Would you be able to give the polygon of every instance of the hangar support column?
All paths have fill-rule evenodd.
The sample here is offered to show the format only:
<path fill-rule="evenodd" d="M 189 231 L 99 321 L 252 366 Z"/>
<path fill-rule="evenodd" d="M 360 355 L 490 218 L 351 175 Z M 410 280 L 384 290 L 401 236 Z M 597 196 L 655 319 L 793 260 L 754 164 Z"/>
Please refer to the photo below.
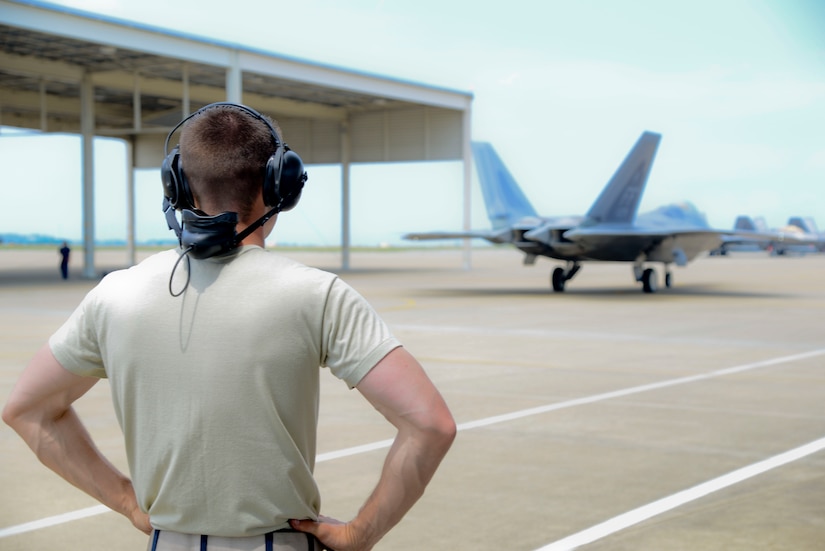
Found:
<path fill-rule="evenodd" d="M 135 72 L 133 76 L 133 124 L 134 132 L 125 140 L 126 150 L 127 189 L 126 196 L 127 202 L 126 206 L 127 224 L 127 262 L 130 267 L 136 264 L 136 238 L 135 234 L 136 220 L 135 197 L 135 143 L 142 130 L 142 110 L 141 87 L 141 77 L 139 72 Z"/>
<path fill-rule="evenodd" d="M 95 234 L 94 205 L 94 139 L 95 127 L 94 88 L 90 72 L 84 72 L 80 85 L 81 105 L 82 162 L 83 198 L 82 206 L 83 214 L 83 229 L 84 261 L 83 276 L 90 279 L 96 277 L 94 261 Z"/>
<path fill-rule="evenodd" d="M 237 103 L 243 103 L 243 93 L 242 72 L 240 66 L 239 54 L 237 50 L 233 50 L 230 54 L 231 62 L 230 66 L 226 69 L 226 101 Z"/>
<path fill-rule="evenodd" d="M 463 206 L 463 230 L 467 232 L 471 231 L 472 213 L 471 205 L 472 187 L 472 152 L 470 143 L 471 139 L 471 125 L 472 111 L 470 102 L 462 113 L 462 142 L 463 176 L 464 181 L 463 192 L 464 197 Z M 465 238 L 463 247 L 464 269 L 468 270 L 471 269 L 471 239 Z"/>
<path fill-rule="evenodd" d="M 136 254 L 136 238 L 135 234 L 136 220 L 135 191 L 135 135 L 125 141 L 126 153 L 127 187 L 126 196 L 127 202 L 126 206 L 127 218 L 127 260 L 128 266 L 133 266 L 137 263 Z"/>
<path fill-rule="evenodd" d="M 350 179 L 351 147 L 349 119 L 341 122 L 340 128 L 341 136 L 341 194 L 341 224 L 341 238 L 342 270 L 349 270 L 350 266 Z"/>

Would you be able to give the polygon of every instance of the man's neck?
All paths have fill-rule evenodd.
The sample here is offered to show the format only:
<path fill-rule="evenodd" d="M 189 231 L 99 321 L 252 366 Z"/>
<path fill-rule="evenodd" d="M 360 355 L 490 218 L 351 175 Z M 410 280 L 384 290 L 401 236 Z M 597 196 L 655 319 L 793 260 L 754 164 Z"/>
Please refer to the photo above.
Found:
<path fill-rule="evenodd" d="M 255 245 L 260 247 L 264 247 L 265 243 L 263 232 L 263 227 L 257 229 L 243 239 L 239 244 L 239 246 L 248 245 Z M 249 226 L 247 225 L 238 224 L 237 229 L 238 234 Z"/>

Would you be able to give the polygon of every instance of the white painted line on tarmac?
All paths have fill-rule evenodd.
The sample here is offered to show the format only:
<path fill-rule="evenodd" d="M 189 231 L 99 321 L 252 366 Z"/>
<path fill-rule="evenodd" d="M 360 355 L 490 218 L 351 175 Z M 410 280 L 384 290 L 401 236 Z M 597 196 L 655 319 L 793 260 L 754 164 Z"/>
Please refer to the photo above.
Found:
<path fill-rule="evenodd" d="M 570 400 L 509 413 L 469 422 L 458 425 L 461 430 L 471 429 L 514 420 L 521 418 L 573 407 L 655 390 L 747 371 L 779 364 L 797 361 L 825 354 L 825 348 L 813 351 L 756 362 L 713 371 L 706 373 L 667 380 Z"/>
<path fill-rule="evenodd" d="M 635 333 L 605 332 L 559 329 L 540 327 L 523 328 L 519 327 L 495 327 L 393 324 L 393 330 L 414 332 L 428 334 L 442 334 L 446 333 L 466 335 L 476 335 L 496 337 L 520 337 L 549 339 L 564 339 L 613 342 L 649 342 L 658 344 L 669 343 L 685 345 L 700 344 L 729 347 L 734 346 L 751 348 L 765 342 L 753 339 L 739 339 L 704 337 L 699 337 L 687 334 L 675 336 L 671 335 L 658 335 L 647 333 Z"/>
<path fill-rule="evenodd" d="M 391 439 L 386 440 L 380 441 L 336 451 L 319 454 L 316 457 L 316 463 L 328 461 L 378 450 L 385 448 L 389 448 L 395 440 Z"/>
<path fill-rule="evenodd" d="M 825 354 L 825 348 L 812 351 L 751 363 L 692 376 L 688 376 L 619 390 L 523 410 L 458 424 L 457 429 L 463 431 L 483 427 L 568 408 L 669 387 L 781 364 L 793 362 Z M 110 511 L 107 507 L 101 505 L 6 528 L 0 530 L 0 539 L 9 536 L 69 522 Z M 389 439 L 316 455 L 316 463 L 352 456 L 390 447 L 394 440 Z"/>
<path fill-rule="evenodd" d="M 814 351 L 741 365 L 697 375 L 683 377 L 599 394 L 531 408 L 458 424 L 457 429 L 461 431 L 474 429 L 577 406 L 584 405 L 659 389 L 722 376 L 783 363 L 787 363 L 819 355 L 825 354 L 825 348 Z M 316 457 L 316 462 L 322 462 L 346 457 L 390 447 L 394 440 L 389 439 L 381 441 L 321 454 Z"/>
<path fill-rule="evenodd" d="M 2 529 L 0 529 L 0 538 L 4 538 L 10 536 L 53 526 L 85 518 L 95 516 L 112 510 L 103 505 L 95 506 L 34 521 Z"/>
<path fill-rule="evenodd" d="M 807 444 L 737 470 L 630 511 L 540 548 L 535 551 L 569 551 L 598 540 L 624 529 L 725 488 L 825 449 L 825 437 Z"/>

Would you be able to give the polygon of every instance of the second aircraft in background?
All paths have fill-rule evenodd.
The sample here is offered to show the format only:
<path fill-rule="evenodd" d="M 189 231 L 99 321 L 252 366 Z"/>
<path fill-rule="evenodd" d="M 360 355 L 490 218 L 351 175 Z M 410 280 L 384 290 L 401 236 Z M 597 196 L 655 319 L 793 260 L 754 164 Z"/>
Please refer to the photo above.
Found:
<path fill-rule="evenodd" d="M 825 252 L 825 233 L 819 232 L 813 218 L 796 216 L 790 217 L 786 225 L 770 231 L 763 217 L 754 218 L 744 215 L 739 215 L 734 222 L 734 230 L 751 230 L 773 236 L 772 238 L 746 244 L 724 243 L 718 248 L 710 251 L 710 255 L 724 255 L 732 251 L 741 251 L 762 250 L 767 251 L 772 255 L 804 254 L 814 252 Z"/>

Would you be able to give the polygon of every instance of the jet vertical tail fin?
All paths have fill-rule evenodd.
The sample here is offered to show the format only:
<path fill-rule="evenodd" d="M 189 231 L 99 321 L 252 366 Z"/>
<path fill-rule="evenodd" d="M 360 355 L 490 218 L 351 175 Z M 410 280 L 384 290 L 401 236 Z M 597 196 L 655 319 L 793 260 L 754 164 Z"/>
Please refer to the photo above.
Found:
<path fill-rule="evenodd" d="M 513 226 L 521 219 L 528 216 L 537 216 L 536 212 L 531 204 L 515 180 L 490 144 L 485 142 L 472 142 L 471 145 L 474 159 L 481 186 L 487 212 L 493 229 L 500 229 Z"/>
<path fill-rule="evenodd" d="M 767 223 L 763 217 L 752 218 L 745 215 L 741 215 L 736 218 L 733 228 L 735 230 L 741 230 L 765 233 L 770 233 Z"/>
<path fill-rule="evenodd" d="M 804 232 L 814 234 L 818 233 L 818 229 L 813 218 L 809 217 L 790 217 L 788 221 L 787 225 L 795 226 L 803 230 Z"/>
<path fill-rule="evenodd" d="M 636 215 L 661 137 L 660 133 L 646 132 L 642 134 L 603 190 L 586 215 L 587 220 L 598 223 L 628 224 L 632 222 Z"/>
<path fill-rule="evenodd" d="M 742 215 L 737 217 L 734 224 L 733 229 L 737 230 L 756 231 L 756 225 L 753 219 L 748 216 Z"/>

